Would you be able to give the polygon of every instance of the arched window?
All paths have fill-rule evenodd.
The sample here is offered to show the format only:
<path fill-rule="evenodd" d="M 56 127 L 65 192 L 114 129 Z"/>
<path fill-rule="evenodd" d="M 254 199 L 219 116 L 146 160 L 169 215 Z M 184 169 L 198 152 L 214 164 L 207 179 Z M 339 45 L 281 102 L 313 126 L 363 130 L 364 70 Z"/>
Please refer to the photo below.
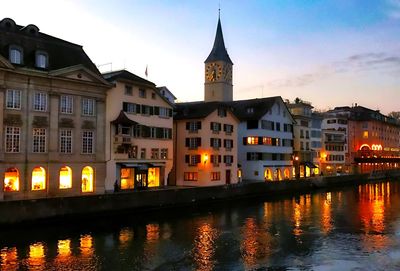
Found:
<path fill-rule="evenodd" d="M 9 168 L 5 171 L 4 182 L 4 191 L 19 191 L 19 173 L 17 169 L 15 168 Z"/>
<path fill-rule="evenodd" d="M 48 66 L 48 54 L 42 51 L 37 51 L 36 54 L 35 61 L 36 67 L 41 68 L 47 68 Z"/>
<path fill-rule="evenodd" d="M 276 170 L 275 168 L 274 175 L 274 179 L 277 180 L 282 180 L 282 173 L 280 169 L 278 167 Z"/>
<path fill-rule="evenodd" d="M 9 59 L 11 63 L 16 64 L 22 64 L 23 54 L 22 48 L 18 47 L 20 46 L 11 45 L 9 51 Z"/>
<path fill-rule="evenodd" d="M 83 168 L 82 173 L 82 192 L 93 192 L 93 191 L 94 171 L 92 167 L 88 166 L 87 166 Z"/>
<path fill-rule="evenodd" d="M 264 179 L 267 181 L 272 181 L 273 179 L 272 173 L 271 169 L 267 168 L 266 170 L 265 168 L 264 175 Z"/>
<path fill-rule="evenodd" d="M 289 179 L 290 177 L 290 170 L 287 168 L 285 168 L 284 171 L 284 177 L 285 179 Z"/>
<path fill-rule="evenodd" d="M 32 190 L 44 190 L 46 187 L 46 172 L 44 168 L 42 167 L 35 167 L 32 172 Z"/>
<path fill-rule="evenodd" d="M 61 168 L 59 174 L 59 188 L 62 189 L 67 189 L 72 187 L 72 171 L 70 167 L 66 166 L 65 166 Z"/>

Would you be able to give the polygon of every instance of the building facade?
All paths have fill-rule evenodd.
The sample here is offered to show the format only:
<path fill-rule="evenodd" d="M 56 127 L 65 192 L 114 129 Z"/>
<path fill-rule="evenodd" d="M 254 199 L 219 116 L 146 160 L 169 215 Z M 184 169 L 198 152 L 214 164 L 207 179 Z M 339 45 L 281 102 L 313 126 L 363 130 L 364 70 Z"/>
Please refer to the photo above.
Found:
<path fill-rule="evenodd" d="M 238 156 L 242 179 L 258 181 L 273 181 L 293 178 L 293 163 L 292 159 L 293 147 L 293 118 L 286 106 L 281 97 L 272 97 L 270 98 L 254 99 L 250 100 L 236 101 L 230 103 L 234 109 L 235 114 L 240 120 L 238 135 Z"/>
<path fill-rule="evenodd" d="M 177 104 L 174 120 L 175 146 L 176 153 L 174 164 L 174 181 L 177 186 L 211 186 L 237 183 L 239 179 L 238 177 L 237 156 L 238 151 L 237 132 L 239 121 L 232 112 L 229 106 L 224 103 L 216 102 L 196 102 L 192 103 L 183 103 Z"/>
<path fill-rule="evenodd" d="M 108 91 L 107 96 L 106 133 L 106 147 L 107 167 L 106 190 L 113 190 L 115 186 L 123 190 L 148 188 L 149 187 L 158 187 L 167 185 L 168 176 L 172 168 L 173 156 L 173 135 L 172 131 L 173 125 L 173 104 L 162 95 L 153 83 L 137 76 L 125 70 L 102 74 L 106 80 L 113 84 L 113 88 Z"/>
<path fill-rule="evenodd" d="M 0 21 L 0 131 L 0 175 L 4 179 L 0 184 L 1 196 L 5 199 L 16 199 L 84 195 L 104 192 L 105 166 L 105 122 L 105 105 L 106 91 L 110 86 L 102 77 L 96 67 L 85 53 L 81 46 L 41 33 L 38 27 L 32 24 L 24 27 L 16 24 L 12 19 L 7 18 Z"/>

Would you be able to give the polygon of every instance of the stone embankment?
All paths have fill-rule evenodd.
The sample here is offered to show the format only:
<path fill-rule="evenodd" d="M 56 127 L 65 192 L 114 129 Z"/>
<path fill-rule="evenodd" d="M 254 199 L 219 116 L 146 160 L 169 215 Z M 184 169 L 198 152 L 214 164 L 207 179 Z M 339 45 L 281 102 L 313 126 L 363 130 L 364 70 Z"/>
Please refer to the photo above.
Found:
<path fill-rule="evenodd" d="M 101 195 L 61 198 L 50 198 L 30 200 L 6 201 L 0 202 L 0 225 L 7 225 L 26 222 L 36 222 L 56 220 L 85 218 L 129 212 L 188 206 L 248 197 L 274 197 L 282 195 L 292 195 L 311 192 L 316 189 L 355 185 L 369 182 L 389 179 L 394 181 L 400 177 L 400 171 L 391 171 L 381 175 L 366 174 L 335 176 L 318 177 L 307 179 L 270 182 L 243 182 L 239 184 L 213 187 L 169 187 L 141 191 L 121 192 Z"/>

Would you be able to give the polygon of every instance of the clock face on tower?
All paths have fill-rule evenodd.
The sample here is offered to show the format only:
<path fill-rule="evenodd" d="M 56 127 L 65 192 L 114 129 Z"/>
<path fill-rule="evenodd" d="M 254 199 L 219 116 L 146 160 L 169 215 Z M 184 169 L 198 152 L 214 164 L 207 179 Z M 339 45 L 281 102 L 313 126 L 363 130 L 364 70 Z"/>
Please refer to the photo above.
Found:
<path fill-rule="evenodd" d="M 206 73 L 205 71 L 206 80 L 209 81 L 213 82 L 214 81 L 220 80 L 222 75 L 222 66 L 219 64 L 215 63 L 211 63 L 206 66 Z"/>

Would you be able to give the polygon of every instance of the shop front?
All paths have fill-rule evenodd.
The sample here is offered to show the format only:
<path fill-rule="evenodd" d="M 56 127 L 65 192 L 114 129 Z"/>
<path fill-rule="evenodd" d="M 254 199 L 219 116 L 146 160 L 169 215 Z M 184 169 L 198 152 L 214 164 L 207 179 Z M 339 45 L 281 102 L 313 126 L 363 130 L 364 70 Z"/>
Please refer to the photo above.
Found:
<path fill-rule="evenodd" d="M 163 180 L 163 173 L 166 166 L 161 164 L 143 163 L 136 163 L 134 164 L 117 164 L 117 172 L 119 172 L 119 177 L 117 180 L 119 184 L 121 190 L 139 189 L 137 190 L 143 189 L 162 186 Z"/>

